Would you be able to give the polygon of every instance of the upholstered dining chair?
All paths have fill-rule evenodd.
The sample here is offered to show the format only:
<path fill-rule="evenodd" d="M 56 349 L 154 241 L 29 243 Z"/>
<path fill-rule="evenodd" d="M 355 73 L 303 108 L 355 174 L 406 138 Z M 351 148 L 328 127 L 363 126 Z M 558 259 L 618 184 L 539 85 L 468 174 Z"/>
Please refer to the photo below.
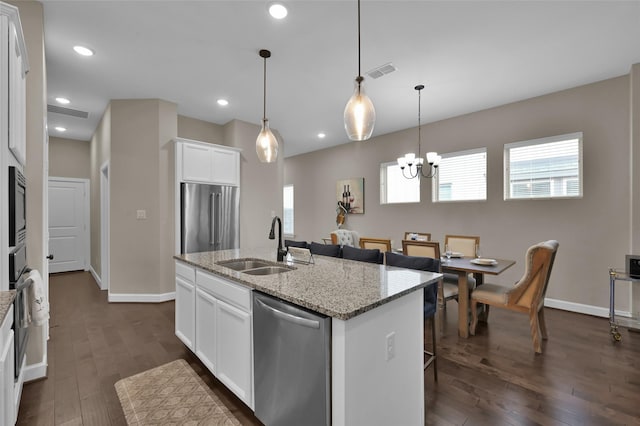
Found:
<path fill-rule="evenodd" d="M 471 304 L 472 320 L 470 328 L 470 334 L 475 335 L 478 318 L 478 303 L 486 304 L 485 310 L 490 306 L 494 306 L 528 314 L 534 349 L 536 353 L 542 353 L 541 338 L 547 340 L 547 332 L 544 317 L 544 299 L 555 257 L 559 244 L 557 240 L 549 240 L 529 247 L 525 256 L 526 264 L 524 274 L 521 279 L 512 286 L 505 286 L 493 284 L 483 284 L 471 293 Z"/>
<path fill-rule="evenodd" d="M 438 290 L 438 285 L 430 285 L 424 289 L 423 317 L 431 322 L 432 346 L 431 351 L 423 350 L 428 357 L 424 364 L 424 370 L 431 365 L 433 365 L 434 379 L 437 383 L 437 354 L 435 320 L 435 316 L 437 312 L 438 300 L 437 292 Z M 393 266 L 411 269 L 434 272 L 440 272 L 440 262 L 439 258 L 422 257 L 408 256 L 390 252 L 385 252 L 387 266 Z"/>
<path fill-rule="evenodd" d="M 308 248 L 308 243 L 305 241 L 299 241 L 289 240 L 285 239 L 284 244 L 286 248 L 292 247 L 301 248 Z"/>
<path fill-rule="evenodd" d="M 333 257 L 341 257 L 341 249 L 340 245 L 324 244 L 319 243 L 315 242 L 311 242 L 308 247 L 311 253 L 314 254 Z"/>
<path fill-rule="evenodd" d="M 457 252 L 461 253 L 466 257 L 476 257 L 476 248 L 479 247 L 480 241 L 480 237 L 476 236 L 450 235 L 445 235 L 445 247 L 449 247 L 452 252 Z"/>
<path fill-rule="evenodd" d="M 338 229 L 330 233 L 332 244 L 342 246 L 340 247 L 346 246 L 359 247 L 359 234 L 355 231 L 343 229 Z"/>
<path fill-rule="evenodd" d="M 410 256 L 418 256 L 439 259 L 441 255 L 439 242 L 427 241 L 403 240 L 403 254 Z M 457 281 L 457 275 L 453 274 L 443 274 L 445 278 L 439 285 L 439 300 L 442 308 L 446 310 L 446 302 L 453 299 L 457 300 L 459 292 Z M 473 280 L 471 285 L 475 286 L 475 280 Z"/>
<path fill-rule="evenodd" d="M 405 231 L 403 240 L 412 240 L 427 241 L 431 241 L 431 235 L 430 233 L 422 232 L 406 232 Z"/>
<path fill-rule="evenodd" d="M 360 248 L 365 249 L 378 249 L 382 252 L 391 252 L 391 240 L 389 239 L 370 238 L 366 237 L 362 237 L 360 240 Z"/>
<path fill-rule="evenodd" d="M 384 254 L 378 249 L 366 249 L 358 248 L 347 246 L 342 246 L 342 257 L 345 259 L 380 264 L 382 264 L 384 260 Z"/>

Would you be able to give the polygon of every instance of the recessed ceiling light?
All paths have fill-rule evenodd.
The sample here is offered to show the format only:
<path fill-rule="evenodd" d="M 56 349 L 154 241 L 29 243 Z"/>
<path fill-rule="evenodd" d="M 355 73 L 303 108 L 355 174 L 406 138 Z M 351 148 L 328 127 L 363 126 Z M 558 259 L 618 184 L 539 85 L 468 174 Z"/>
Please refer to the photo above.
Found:
<path fill-rule="evenodd" d="M 268 9 L 271 16 L 276 19 L 282 19 L 286 17 L 288 13 L 287 9 L 283 4 L 279 3 L 272 3 L 269 7 Z"/>
<path fill-rule="evenodd" d="M 317 137 L 321 139 L 322 139 L 326 137 L 326 134 L 321 132 L 322 133 L 318 133 Z"/>
<path fill-rule="evenodd" d="M 59 132 L 65 132 L 67 129 L 65 127 L 57 126 L 56 125 L 55 130 L 57 130 Z"/>
<path fill-rule="evenodd" d="M 73 47 L 73 48 L 75 52 L 83 56 L 92 56 L 94 55 L 94 51 L 91 49 L 83 46 L 77 45 Z"/>
<path fill-rule="evenodd" d="M 61 104 L 65 104 L 65 105 L 70 103 L 70 100 L 66 98 L 62 97 L 58 97 L 54 99 Z"/>
<path fill-rule="evenodd" d="M 218 105 L 222 106 L 226 106 L 230 103 L 225 99 L 218 99 L 217 101 Z"/>

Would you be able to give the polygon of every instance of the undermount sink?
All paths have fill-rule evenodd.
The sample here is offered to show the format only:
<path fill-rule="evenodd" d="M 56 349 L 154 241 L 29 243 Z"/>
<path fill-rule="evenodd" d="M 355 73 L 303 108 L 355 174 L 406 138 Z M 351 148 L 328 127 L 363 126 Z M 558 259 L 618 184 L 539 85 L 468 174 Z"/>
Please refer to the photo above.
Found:
<path fill-rule="evenodd" d="M 268 267 L 263 267 L 241 271 L 243 273 L 251 275 L 268 275 L 281 273 L 288 272 L 292 270 L 292 268 L 285 267 L 281 266 L 266 266 Z"/>
<path fill-rule="evenodd" d="M 260 259 L 232 259 L 229 260 L 217 262 L 218 265 L 251 275 L 269 275 L 288 272 L 296 268 L 284 266 L 278 263 Z"/>
<path fill-rule="evenodd" d="M 277 266 L 277 264 L 265 260 L 253 259 L 232 259 L 234 260 L 221 261 L 216 264 L 232 269 L 236 271 L 241 271 L 258 268 L 270 266 Z"/>

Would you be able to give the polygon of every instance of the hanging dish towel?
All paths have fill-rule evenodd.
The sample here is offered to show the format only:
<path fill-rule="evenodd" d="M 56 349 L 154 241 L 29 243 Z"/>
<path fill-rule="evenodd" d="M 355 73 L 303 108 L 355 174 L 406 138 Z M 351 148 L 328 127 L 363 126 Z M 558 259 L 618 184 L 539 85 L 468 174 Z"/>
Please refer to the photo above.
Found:
<path fill-rule="evenodd" d="M 29 275 L 29 279 L 33 282 L 30 288 L 31 314 L 31 319 L 33 324 L 39 326 L 44 325 L 49 318 L 49 304 L 45 296 L 43 279 L 37 270 L 32 270 Z"/>

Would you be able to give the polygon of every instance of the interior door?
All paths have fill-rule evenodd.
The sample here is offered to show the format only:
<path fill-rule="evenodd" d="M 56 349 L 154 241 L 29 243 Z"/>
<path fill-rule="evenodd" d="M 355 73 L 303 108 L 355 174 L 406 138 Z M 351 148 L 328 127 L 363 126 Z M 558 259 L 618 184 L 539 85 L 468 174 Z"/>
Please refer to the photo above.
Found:
<path fill-rule="evenodd" d="M 88 229 L 88 181 L 80 179 L 49 178 L 49 216 L 49 253 L 54 256 L 49 263 L 49 272 L 52 273 L 79 270 L 83 270 L 87 268 L 89 256 Z"/>

